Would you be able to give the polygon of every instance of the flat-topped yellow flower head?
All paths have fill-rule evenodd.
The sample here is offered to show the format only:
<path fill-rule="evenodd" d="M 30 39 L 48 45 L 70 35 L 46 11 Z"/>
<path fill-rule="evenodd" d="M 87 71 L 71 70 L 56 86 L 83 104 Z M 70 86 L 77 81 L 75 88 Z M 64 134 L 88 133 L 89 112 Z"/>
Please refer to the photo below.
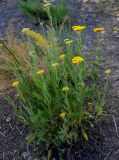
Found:
<path fill-rule="evenodd" d="M 51 67 L 57 67 L 58 65 L 58 63 L 55 63 L 51 64 Z"/>
<path fill-rule="evenodd" d="M 39 70 L 38 69 L 37 74 L 40 75 L 44 74 L 44 70 Z"/>
<path fill-rule="evenodd" d="M 78 64 L 84 61 L 84 58 L 79 56 L 74 56 L 76 57 L 72 58 L 72 63 L 74 64 Z"/>
<path fill-rule="evenodd" d="M 86 27 L 87 26 L 82 26 L 76 25 L 78 26 L 73 26 L 72 29 L 74 31 L 80 31 L 80 32 L 84 30 Z"/>
<path fill-rule="evenodd" d="M 93 28 L 93 31 L 96 32 L 100 32 L 106 30 L 102 27 L 98 28 L 97 26 L 97 28 Z"/>
<path fill-rule="evenodd" d="M 61 114 L 60 112 L 60 117 L 63 118 L 64 118 L 66 114 L 67 113 L 63 112 Z"/>
<path fill-rule="evenodd" d="M 111 74 L 111 70 L 109 69 L 108 68 L 105 72 L 105 74 L 110 75 Z"/>
<path fill-rule="evenodd" d="M 63 60 L 65 57 L 64 53 L 63 55 L 62 53 L 59 57 L 59 59 Z"/>
<path fill-rule="evenodd" d="M 20 82 L 18 81 L 16 81 L 12 83 L 13 88 L 14 87 L 17 87 L 18 86 Z"/>

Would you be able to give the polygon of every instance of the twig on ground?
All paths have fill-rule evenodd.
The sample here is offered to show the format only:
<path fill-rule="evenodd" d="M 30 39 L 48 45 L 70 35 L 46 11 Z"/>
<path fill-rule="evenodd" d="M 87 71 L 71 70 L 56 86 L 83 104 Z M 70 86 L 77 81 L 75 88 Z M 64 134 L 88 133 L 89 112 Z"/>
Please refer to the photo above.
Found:
<path fill-rule="evenodd" d="M 7 136 L 1 132 L 0 133 L 1 135 L 5 137 Z"/>
<path fill-rule="evenodd" d="M 109 157 L 111 153 L 110 151 L 104 159 L 105 160 L 107 160 L 108 156 Z"/>
<path fill-rule="evenodd" d="M 112 115 L 115 127 L 117 136 L 119 139 L 119 136 L 117 124 L 115 118 L 115 117 L 116 116 Z"/>
<path fill-rule="evenodd" d="M 113 154 L 118 154 L 119 152 L 119 148 L 118 150 Z"/>
<path fill-rule="evenodd" d="M 3 153 L 3 160 L 4 160 L 5 156 L 4 155 L 4 151 Z"/>
<path fill-rule="evenodd" d="M 114 119 L 113 120 L 114 123 L 117 136 L 119 139 L 119 134 L 117 125 L 116 120 L 114 115 L 106 114 L 102 114 L 106 116 L 110 116 Z"/>
<path fill-rule="evenodd" d="M 11 123 L 9 123 L 9 125 L 11 129 L 12 131 L 13 129 Z"/>
<path fill-rule="evenodd" d="M 16 126 L 14 127 L 20 132 L 21 132 L 19 128 Z"/>
<path fill-rule="evenodd" d="M 24 134 L 23 133 L 23 130 L 21 130 L 16 126 L 15 128 L 18 130 L 20 135 Z"/>

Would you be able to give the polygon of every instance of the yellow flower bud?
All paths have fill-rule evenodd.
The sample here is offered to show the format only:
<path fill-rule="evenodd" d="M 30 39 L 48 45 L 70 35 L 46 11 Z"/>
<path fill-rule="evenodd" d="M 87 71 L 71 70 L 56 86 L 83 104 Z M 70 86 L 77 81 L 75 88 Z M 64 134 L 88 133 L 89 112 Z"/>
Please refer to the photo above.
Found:
<path fill-rule="evenodd" d="M 111 70 L 109 69 L 108 69 L 104 72 L 108 75 L 111 74 Z"/>
<path fill-rule="evenodd" d="M 64 59 L 65 57 L 64 53 L 63 55 L 62 53 L 59 57 L 60 59 Z"/>
<path fill-rule="evenodd" d="M 54 63 L 50 66 L 53 67 L 57 67 L 58 65 L 58 63 Z"/>
<path fill-rule="evenodd" d="M 62 91 L 66 91 L 64 92 L 69 91 L 69 88 L 68 87 L 64 87 L 63 86 Z"/>
<path fill-rule="evenodd" d="M 38 70 L 37 73 L 38 75 L 42 75 L 44 72 L 44 70 Z"/>
<path fill-rule="evenodd" d="M 61 114 L 60 112 L 60 117 L 63 118 L 64 118 L 66 114 L 67 113 L 63 112 Z"/>
<path fill-rule="evenodd" d="M 16 81 L 12 83 L 13 88 L 14 87 L 17 87 L 18 86 L 20 82 L 18 81 Z"/>

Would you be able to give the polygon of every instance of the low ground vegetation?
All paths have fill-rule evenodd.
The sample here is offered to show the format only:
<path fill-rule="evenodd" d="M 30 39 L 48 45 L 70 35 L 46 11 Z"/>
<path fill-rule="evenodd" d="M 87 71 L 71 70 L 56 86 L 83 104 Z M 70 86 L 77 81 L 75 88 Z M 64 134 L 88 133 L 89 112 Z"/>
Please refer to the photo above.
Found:
<path fill-rule="evenodd" d="M 31 21 L 35 23 L 39 23 L 43 20 L 48 20 L 52 18 L 52 20 L 53 24 L 58 25 L 56 24 L 60 24 L 65 20 L 63 19 L 67 19 L 68 11 L 68 7 L 65 5 L 63 0 L 62 0 L 55 4 L 51 4 L 50 2 L 48 3 L 43 2 L 45 1 L 34 0 L 36 1 L 32 0 L 21 0 L 20 3 L 21 8 L 24 13 L 29 17 Z"/>

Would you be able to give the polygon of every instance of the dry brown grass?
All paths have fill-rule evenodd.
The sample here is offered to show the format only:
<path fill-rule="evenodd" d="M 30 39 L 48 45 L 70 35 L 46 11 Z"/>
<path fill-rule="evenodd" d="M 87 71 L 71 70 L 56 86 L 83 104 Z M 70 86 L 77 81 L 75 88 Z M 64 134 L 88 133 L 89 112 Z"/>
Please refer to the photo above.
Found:
<path fill-rule="evenodd" d="M 4 43 L 4 46 L 1 51 L 0 58 L 0 90 L 2 90 L 10 87 L 9 82 L 12 82 L 14 77 L 12 73 L 13 73 L 13 68 L 9 66 L 18 60 L 18 64 L 20 61 L 20 65 L 18 66 L 20 71 L 25 73 L 26 75 L 30 76 L 29 72 L 31 68 L 32 69 L 33 69 L 33 65 L 32 60 L 29 55 L 29 52 L 34 50 L 34 48 L 31 42 L 26 42 L 19 39 L 15 38 L 12 37 L 12 40 L 8 40 L 8 42 Z M 46 70 L 46 67 L 44 62 L 43 57 L 39 56 L 39 68 Z M 6 83 L 7 82 L 9 83 Z"/>
<path fill-rule="evenodd" d="M 9 88 L 10 84 L 10 83 L 13 79 L 14 78 L 12 74 L 13 72 L 13 68 L 10 67 L 12 63 L 13 64 L 16 60 L 16 59 L 20 60 L 22 63 L 22 67 L 21 64 L 19 69 L 23 71 L 24 72 L 26 72 L 31 65 L 32 65 L 28 56 L 28 50 L 27 52 L 28 46 L 30 49 L 31 45 L 30 44 L 22 41 L 15 38 L 13 39 L 11 40 L 13 41 L 9 41 L 3 44 L 6 45 L 1 49 L 0 60 L 0 90 L 3 90 Z"/>

